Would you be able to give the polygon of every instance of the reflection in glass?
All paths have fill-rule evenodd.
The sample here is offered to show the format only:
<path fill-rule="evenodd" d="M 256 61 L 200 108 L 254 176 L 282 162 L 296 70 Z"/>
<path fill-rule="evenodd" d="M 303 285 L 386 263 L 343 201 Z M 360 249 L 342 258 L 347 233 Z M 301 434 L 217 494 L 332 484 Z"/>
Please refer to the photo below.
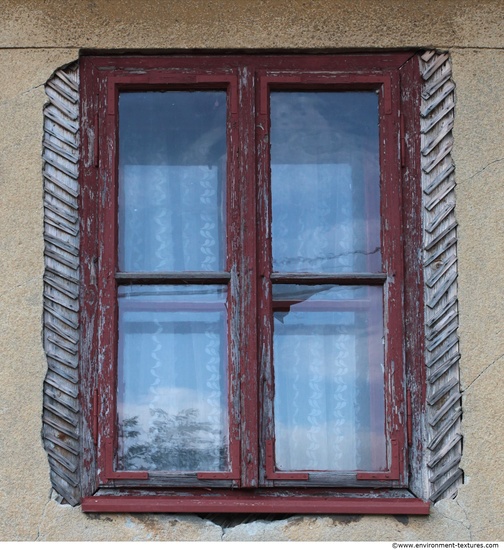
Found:
<path fill-rule="evenodd" d="M 226 93 L 222 91 L 178 91 L 152 92 L 122 92 L 119 98 L 119 264 L 121 271 L 219 271 L 225 268 L 225 234 L 226 122 Z"/>
<path fill-rule="evenodd" d="M 144 286 L 135 285 L 119 287 L 119 361 L 117 406 L 119 433 L 119 467 L 128 470 L 175 471 L 223 471 L 228 469 L 227 345 L 226 312 L 226 287 L 218 285 L 198 286 Z"/>
<path fill-rule="evenodd" d="M 274 285 L 274 352 L 276 467 L 281 470 L 379 470 L 387 467 L 384 442 L 385 426 L 384 403 L 382 287 L 375 287 Z"/>
<path fill-rule="evenodd" d="M 272 92 L 270 97 L 271 121 L 272 246 L 273 250 L 273 270 L 280 272 L 381 272 L 380 237 L 378 98 L 376 92 Z"/>

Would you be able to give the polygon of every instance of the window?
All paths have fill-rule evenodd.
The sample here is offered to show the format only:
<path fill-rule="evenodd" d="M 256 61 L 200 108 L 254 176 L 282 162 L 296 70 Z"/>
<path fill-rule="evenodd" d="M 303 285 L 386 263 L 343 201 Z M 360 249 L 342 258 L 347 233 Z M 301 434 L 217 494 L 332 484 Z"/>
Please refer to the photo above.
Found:
<path fill-rule="evenodd" d="M 415 211 L 420 187 L 415 177 L 415 118 L 418 96 L 415 90 L 418 68 L 408 52 L 387 55 L 92 57 L 82 59 L 83 108 L 82 279 L 86 289 L 82 304 L 86 423 L 89 445 L 85 452 L 88 492 L 82 507 L 88 511 L 233 511 L 359 513 L 428 513 L 428 506 L 409 490 L 415 474 L 409 448 L 421 445 L 412 424 L 412 403 L 420 400 L 422 375 L 417 320 L 421 314 L 421 287 L 413 283 L 418 266 L 419 213 Z"/>

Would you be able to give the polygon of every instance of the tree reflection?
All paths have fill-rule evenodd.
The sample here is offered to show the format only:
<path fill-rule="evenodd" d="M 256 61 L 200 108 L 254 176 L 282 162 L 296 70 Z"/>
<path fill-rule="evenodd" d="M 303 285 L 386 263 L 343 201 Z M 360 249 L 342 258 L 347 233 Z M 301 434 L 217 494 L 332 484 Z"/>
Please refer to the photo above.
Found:
<path fill-rule="evenodd" d="M 120 468 L 124 470 L 171 471 L 222 471 L 227 469 L 227 447 L 220 431 L 212 427 L 211 422 L 199 421 L 199 410 L 194 408 L 181 410 L 176 414 L 170 414 L 159 407 L 151 411 L 153 418 L 147 436 L 143 436 L 138 416 L 131 417 L 123 420 L 119 435 L 122 446 Z"/>

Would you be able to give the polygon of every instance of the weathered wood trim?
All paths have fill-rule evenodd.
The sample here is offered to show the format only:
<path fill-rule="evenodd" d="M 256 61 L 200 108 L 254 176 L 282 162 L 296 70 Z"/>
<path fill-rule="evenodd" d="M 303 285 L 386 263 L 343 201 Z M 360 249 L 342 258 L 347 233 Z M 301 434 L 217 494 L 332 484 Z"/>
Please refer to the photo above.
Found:
<path fill-rule="evenodd" d="M 428 473 L 428 493 L 431 501 L 435 502 L 443 498 L 454 497 L 463 480 L 463 473 L 459 466 L 462 453 L 461 418 L 461 398 L 459 378 L 458 310 L 457 293 L 457 224 L 455 216 L 455 177 L 452 157 L 455 96 L 449 54 L 445 52 L 427 51 L 420 58 L 420 69 L 423 80 L 420 120 L 421 136 L 421 157 L 423 199 L 425 307 L 425 357 L 427 369 L 427 410 L 426 418 L 427 452 L 425 457 Z"/>
<path fill-rule="evenodd" d="M 44 283 L 43 339 L 48 365 L 48 369 L 44 383 L 42 435 L 49 462 L 51 482 L 59 502 L 77 505 L 80 501 L 80 465 L 81 459 L 78 357 L 79 335 L 79 227 L 78 204 L 79 189 L 78 176 L 79 150 L 79 79 L 78 66 L 74 64 L 56 71 L 46 84 L 46 93 L 49 99 L 44 108 L 43 156 L 45 269 Z"/>

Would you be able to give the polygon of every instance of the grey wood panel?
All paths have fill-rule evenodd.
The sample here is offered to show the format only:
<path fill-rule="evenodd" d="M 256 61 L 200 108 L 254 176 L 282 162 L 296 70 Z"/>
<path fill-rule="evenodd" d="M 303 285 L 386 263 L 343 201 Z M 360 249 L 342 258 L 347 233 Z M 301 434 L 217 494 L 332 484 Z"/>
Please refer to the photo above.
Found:
<path fill-rule="evenodd" d="M 459 467 L 462 451 L 461 420 L 461 401 L 459 367 L 457 279 L 457 224 L 455 216 L 455 172 L 452 156 L 455 103 L 455 89 L 449 55 L 445 52 L 427 51 L 420 58 L 420 66 L 423 83 L 421 110 L 421 154 L 423 202 L 425 306 L 425 357 L 427 368 L 427 409 L 426 428 L 427 436 L 425 461 L 428 469 L 428 494 L 433 503 L 443 498 L 453 497 L 463 480 L 463 472 Z"/>
<path fill-rule="evenodd" d="M 43 162 L 45 266 L 44 281 L 44 325 L 43 336 L 48 368 L 44 384 L 43 409 L 43 433 L 44 446 L 48 454 L 52 486 L 59 502 L 77 505 L 80 501 L 80 477 L 79 473 L 81 452 L 80 429 L 79 379 L 78 375 L 79 315 L 79 227 L 78 204 L 79 189 L 78 174 L 79 150 L 79 82 L 78 65 L 74 65 L 56 71 L 46 85 L 47 102 L 44 108 Z"/>

